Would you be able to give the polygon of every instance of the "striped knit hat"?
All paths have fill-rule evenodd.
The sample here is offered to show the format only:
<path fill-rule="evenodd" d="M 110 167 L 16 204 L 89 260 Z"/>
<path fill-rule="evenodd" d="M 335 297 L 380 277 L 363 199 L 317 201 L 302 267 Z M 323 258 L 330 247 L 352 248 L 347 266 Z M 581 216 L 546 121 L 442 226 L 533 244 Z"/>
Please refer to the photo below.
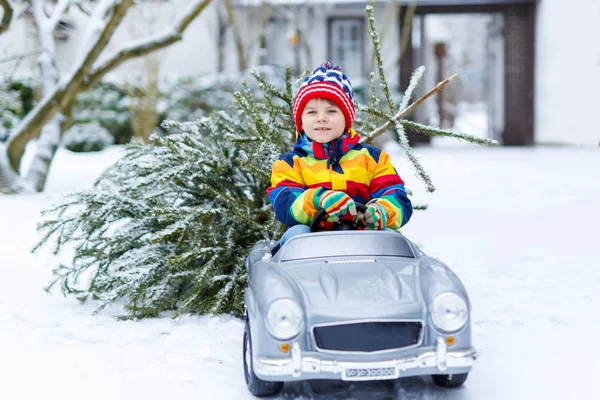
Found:
<path fill-rule="evenodd" d="M 306 105 L 311 99 L 318 98 L 323 98 L 334 102 L 341 110 L 345 118 L 346 124 L 345 130 L 349 131 L 353 123 L 356 111 L 352 102 L 353 96 L 353 91 L 351 83 L 340 67 L 329 62 L 326 62 L 317 68 L 302 81 L 293 104 L 293 113 L 297 131 L 302 132 L 301 116 Z"/>

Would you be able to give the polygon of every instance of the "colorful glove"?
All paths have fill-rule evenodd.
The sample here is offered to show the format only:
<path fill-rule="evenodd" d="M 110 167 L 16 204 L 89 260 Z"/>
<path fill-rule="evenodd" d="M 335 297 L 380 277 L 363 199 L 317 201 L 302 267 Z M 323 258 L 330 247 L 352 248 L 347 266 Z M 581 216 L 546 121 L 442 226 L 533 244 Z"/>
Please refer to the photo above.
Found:
<path fill-rule="evenodd" d="M 331 190 L 325 190 L 315 200 L 315 207 L 319 209 L 324 209 L 329 216 L 328 220 L 330 221 L 337 222 L 342 217 L 348 213 L 353 216 L 357 215 L 356 205 L 354 201 L 350 196 L 343 192 Z"/>
<path fill-rule="evenodd" d="M 387 225 L 387 221 L 388 217 L 387 212 L 384 207 L 380 205 L 375 202 L 371 202 L 367 204 L 366 209 L 364 216 L 365 229 L 376 230 L 380 230 L 384 229 Z"/>

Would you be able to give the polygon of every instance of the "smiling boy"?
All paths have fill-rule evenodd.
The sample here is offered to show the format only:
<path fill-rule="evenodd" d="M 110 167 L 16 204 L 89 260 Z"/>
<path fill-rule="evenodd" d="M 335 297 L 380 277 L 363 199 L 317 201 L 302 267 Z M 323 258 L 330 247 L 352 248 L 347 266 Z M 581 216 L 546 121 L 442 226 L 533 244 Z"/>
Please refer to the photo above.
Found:
<path fill-rule="evenodd" d="M 271 185 L 267 190 L 267 195 L 274 208 L 277 218 L 289 228 L 282 237 L 280 245 L 294 235 L 310 232 L 309 225 L 317 212 L 324 208 L 329 215 L 329 220 L 336 221 L 348 214 L 357 216 L 356 201 L 366 205 L 364 220 L 366 229 L 397 229 L 406 224 L 412 215 L 412 205 L 405 192 L 404 183 L 392 165 L 388 154 L 374 146 L 359 144 L 360 136 L 351 128 L 355 116 L 352 85 L 340 67 L 327 62 L 318 67 L 304 79 L 293 102 L 293 113 L 296 126 L 297 139 L 292 151 L 284 153 L 272 166 Z"/>

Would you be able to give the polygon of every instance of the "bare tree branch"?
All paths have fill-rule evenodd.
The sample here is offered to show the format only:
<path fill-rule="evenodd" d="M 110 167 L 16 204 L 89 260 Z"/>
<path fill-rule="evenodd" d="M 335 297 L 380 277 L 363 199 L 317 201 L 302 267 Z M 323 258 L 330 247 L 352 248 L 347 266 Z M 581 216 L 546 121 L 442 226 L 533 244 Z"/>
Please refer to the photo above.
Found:
<path fill-rule="evenodd" d="M 39 48 L 33 49 L 24 53 L 10 56 L 3 58 L 0 59 L 0 63 L 9 62 L 9 61 L 18 60 L 42 53 L 46 51 L 48 51 L 44 48 Z"/>
<path fill-rule="evenodd" d="M 99 83 L 102 78 L 110 71 L 117 67 L 127 60 L 145 55 L 170 45 L 182 39 L 182 34 L 188 26 L 204 9 L 212 0 L 197 0 L 179 20 L 173 27 L 155 36 L 117 50 L 114 55 L 100 65 L 88 74 L 85 85 L 80 88 L 80 91 L 85 91 Z"/>
<path fill-rule="evenodd" d="M 53 32 L 55 30 L 61 18 L 65 12 L 65 11 L 69 6 L 72 0 L 59 0 L 52 13 L 52 14 L 49 19 L 50 26 Z"/>
<path fill-rule="evenodd" d="M 90 10 L 85 7 L 80 1 L 78 1 L 74 3 L 74 7 L 75 6 L 84 14 L 89 17 L 92 14 Z"/>
<path fill-rule="evenodd" d="M 247 70 L 247 57 L 246 50 L 242 36 L 240 30 L 239 24 L 236 18 L 233 5 L 232 0 L 223 0 L 226 8 L 230 26 L 232 27 L 235 42 L 238 54 L 238 63 L 240 72 Z"/>
<path fill-rule="evenodd" d="M 13 14 L 13 9 L 11 5 L 8 1 L 9 0 L 0 0 L 0 6 L 4 11 L 2 20 L 0 23 L 0 34 L 1 34 L 8 30 L 10 26 L 12 20 Z"/>

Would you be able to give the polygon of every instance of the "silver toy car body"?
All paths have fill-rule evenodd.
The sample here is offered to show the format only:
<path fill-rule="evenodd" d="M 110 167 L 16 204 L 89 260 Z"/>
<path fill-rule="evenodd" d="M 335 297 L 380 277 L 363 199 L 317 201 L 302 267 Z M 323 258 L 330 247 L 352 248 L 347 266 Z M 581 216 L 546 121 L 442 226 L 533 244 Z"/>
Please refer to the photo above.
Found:
<path fill-rule="evenodd" d="M 244 361 L 246 381 L 251 392 L 258 396 L 275 394 L 282 388 L 283 382 L 313 379 L 360 380 L 392 379 L 418 375 L 431 375 L 437 385 L 449 387 L 459 386 L 464 383 L 477 355 L 471 341 L 470 304 L 465 288 L 457 276 L 440 261 L 422 253 L 417 246 L 401 234 L 390 231 L 361 231 L 320 232 L 294 236 L 272 257 L 270 249 L 274 243 L 263 241 L 255 245 L 246 261 L 250 282 L 244 296 L 247 319 L 244 340 Z"/>

